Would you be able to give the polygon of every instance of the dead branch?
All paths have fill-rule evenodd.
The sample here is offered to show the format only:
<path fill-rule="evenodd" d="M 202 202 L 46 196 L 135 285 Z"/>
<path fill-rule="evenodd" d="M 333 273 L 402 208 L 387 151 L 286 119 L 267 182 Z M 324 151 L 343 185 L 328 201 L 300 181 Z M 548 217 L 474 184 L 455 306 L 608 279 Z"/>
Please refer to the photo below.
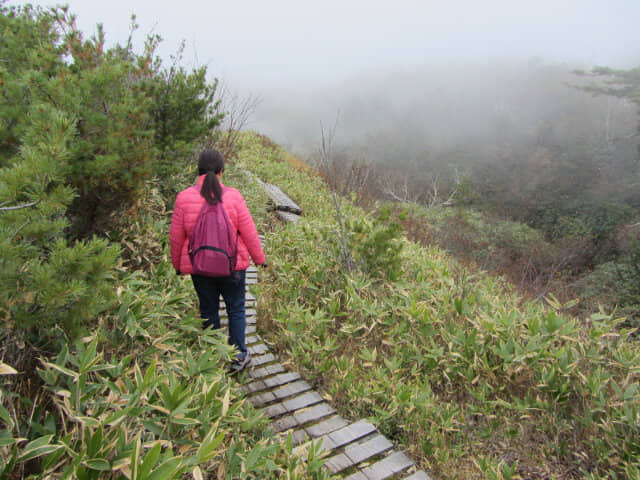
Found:
<path fill-rule="evenodd" d="M 225 84 L 219 86 L 220 91 L 219 104 L 216 110 L 221 113 L 224 113 L 223 126 L 220 133 L 215 140 L 215 147 L 222 153 L 225 158 L 229 158 L 232 156 L 239 133 L 246 125 L 250 117 L 255 111 L 261 102 L 261 98 L 255 95 L 251 94 L 245 97 L 232 93 Z"/>
<path fill-rule="evenodd" d="M 40 200 L 38 200 L 33 202 L 25 204 L 13 206 L 5 207 L 0 207 L 0 212 L 18 210 L 32 207 L 40 203 Z"/>
<path fill-rule="evenodd" d="M 340 231 L 340 238 L 345 265 L 348 272 L 352 272 L 354 269 L 354 265 L 348 248 L 341 209 L 336 189 L 332 182 L 328 182 L 330 187 Z M 337 126 L 338 118 L 338 113 L 336 116 L 336 121 L 332 129 L 325 136 L 325 130 L 321 121 L 321 138 L 320 159 L 324 166 L 328 172 L 331 162 L 333 137 L 334 137 Z"/>

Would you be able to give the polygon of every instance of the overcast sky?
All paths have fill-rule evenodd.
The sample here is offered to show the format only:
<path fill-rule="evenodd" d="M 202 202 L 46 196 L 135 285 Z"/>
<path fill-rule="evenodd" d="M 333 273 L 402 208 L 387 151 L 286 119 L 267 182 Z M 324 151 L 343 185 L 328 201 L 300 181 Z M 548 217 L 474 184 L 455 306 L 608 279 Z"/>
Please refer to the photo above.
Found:
<path fill-rule="evenodd" d="M 244 87 L 310 84 L 314 81 L 335 81 L 362 70 L 386 68 L 410 68 L 427 64 L 482 62 L 508 59 L 525 60 L 537 56 L 549 61 L 578 62 L 587 66 L 603 64 L 626 68 L 640 64 L 640 0 L 316 0 L 312 2 L 297 0 L 67 0 L 72 12 L 78 13 L 78 26 L 85 32 L 93 32 L 97 23 L 103 23 L 108 41 L 123 43 L 127 37 L 130 15 L 135 12 L 140 28 L 134 38 L 140 47 L 146 34 L 153 31 L 165 38 L 160 52 L 164 57 L 176 50 L 182 38 L 186 41 L 185 65 L 207 65 L 211 74 Z M 61 2 L 36 0 L 35 4 L 50 5 Z M 9 1 L 13 5 L 26 2 Z"/>

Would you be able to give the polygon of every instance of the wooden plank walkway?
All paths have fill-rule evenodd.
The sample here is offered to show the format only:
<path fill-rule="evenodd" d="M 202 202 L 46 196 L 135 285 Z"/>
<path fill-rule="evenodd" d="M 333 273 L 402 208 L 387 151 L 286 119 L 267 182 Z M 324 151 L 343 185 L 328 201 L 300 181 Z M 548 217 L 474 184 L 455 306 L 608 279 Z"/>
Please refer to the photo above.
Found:
<path fill-rule="evenodd" d="M 297 450 L 305 449 L 308 441 L 319 442 L 326 454 L 325 467 L 334 475 L 349 480 L 382 480 L 387 479 L 432 480 L 425 472 L 419 471 L 410 459 L 377 431 L 374 425 L 364 420 L 350 422 L 341 417 L 297 372 L 288 372 L 271 352 L 256 331 L 257 318 L 255 298 L 247 291 L 247 347 L 252 356 L 252 363 L 240 377 L 248 381 L 240 386 L 250 402 L 271 418 L 273 431 L 284 438 L 290 433 Z M 253 265 L 247 272 L 247 287 L 258 282 L 257 270 Z M 226 324 L 224 317 L 220 323 Z"/>
<path fill-rule="evenodd" d="M 258 183 L 264 190 L 268 197 L 277 217 L 284 222 L 297 222 L 302 214 L 302 209 L 289 197 L 276 186 L 263 181 L 250 172 L 245 170 L 245 174 Z"/>
<path fill-rule="evenodd" d="M 276 211 L 289 212 L 298 215 L 302 214 L 302 209 L 276 186 L 268 183 L 263 182 L 262 185 L 267 195 L 273 203 Z"/>

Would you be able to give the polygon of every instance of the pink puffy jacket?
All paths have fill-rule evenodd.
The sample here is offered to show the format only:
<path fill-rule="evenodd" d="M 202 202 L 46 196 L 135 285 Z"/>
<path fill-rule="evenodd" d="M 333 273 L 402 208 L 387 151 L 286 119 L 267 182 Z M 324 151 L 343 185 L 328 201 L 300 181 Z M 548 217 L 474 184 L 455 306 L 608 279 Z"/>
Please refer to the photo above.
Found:
<path fill-rule="evenodd" d="M 170 238 L 171 258 L 174 268 L 182 274 L 192 274 L 191 262 L 188 253 L 188 243 L 198 215 L 205 201 L 197 190 L 189 188 L 180 192 L 177 196 L 173 212 L 169 236 Z M 250 257 L 257 266 L 265 263 L 265 257 L 254 222 L 241 193 L 233 188 L 226 188 L 223 197 L 223 206 L 235 231 L 240 233 L 237 244 L 238 253 L 235 271 L 246 270 L 250 264 Z M 198 178 L 197 185 L 202 186 L 205 174 Z"/>

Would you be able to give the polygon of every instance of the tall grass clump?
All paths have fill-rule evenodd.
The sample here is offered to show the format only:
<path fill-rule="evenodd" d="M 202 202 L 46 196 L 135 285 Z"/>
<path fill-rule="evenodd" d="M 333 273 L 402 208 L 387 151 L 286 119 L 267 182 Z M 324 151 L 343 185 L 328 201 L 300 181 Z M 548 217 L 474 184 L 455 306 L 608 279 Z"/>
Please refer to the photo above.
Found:
<path fill-rule="evenodd" d="M 328 190 L 314 173 L 289 163 L 282 151 L 247 135 L 239 157 L 264 180 L 278 185 L 305 210 L 300 222 L 276 230 L 267 237 L 273 268 L 262 282 L 260 311 L 269 339 L 330 397 L 342 414 L 351 418 L 368 417 L 438 478 L 637 478 L 640 464 L 640 350 L 634 330 L 625 327 L 622 319 L 596 311 L 579 320 L 559 313 L 567 308 L 551 297 L 552 308 L 522 298 L 508 283 L 460 264 L 437 248 L 421 246 L 404 238 L 395 238 L 398 273 L 390 276 L 384 251 L 375 253 L 376 228 L 362 230 L 355 226 L 376 223 L 375 211 L 367 213 L 344 200 L 343 211 L 350 224 L 349 243 L 352 252 L 366 251 L 360 262 L 369 266 L 348 274 L 341 263 L 340 248 Z M 380 268 L 374 268 L 376 254 L 380 260 Z"/>

